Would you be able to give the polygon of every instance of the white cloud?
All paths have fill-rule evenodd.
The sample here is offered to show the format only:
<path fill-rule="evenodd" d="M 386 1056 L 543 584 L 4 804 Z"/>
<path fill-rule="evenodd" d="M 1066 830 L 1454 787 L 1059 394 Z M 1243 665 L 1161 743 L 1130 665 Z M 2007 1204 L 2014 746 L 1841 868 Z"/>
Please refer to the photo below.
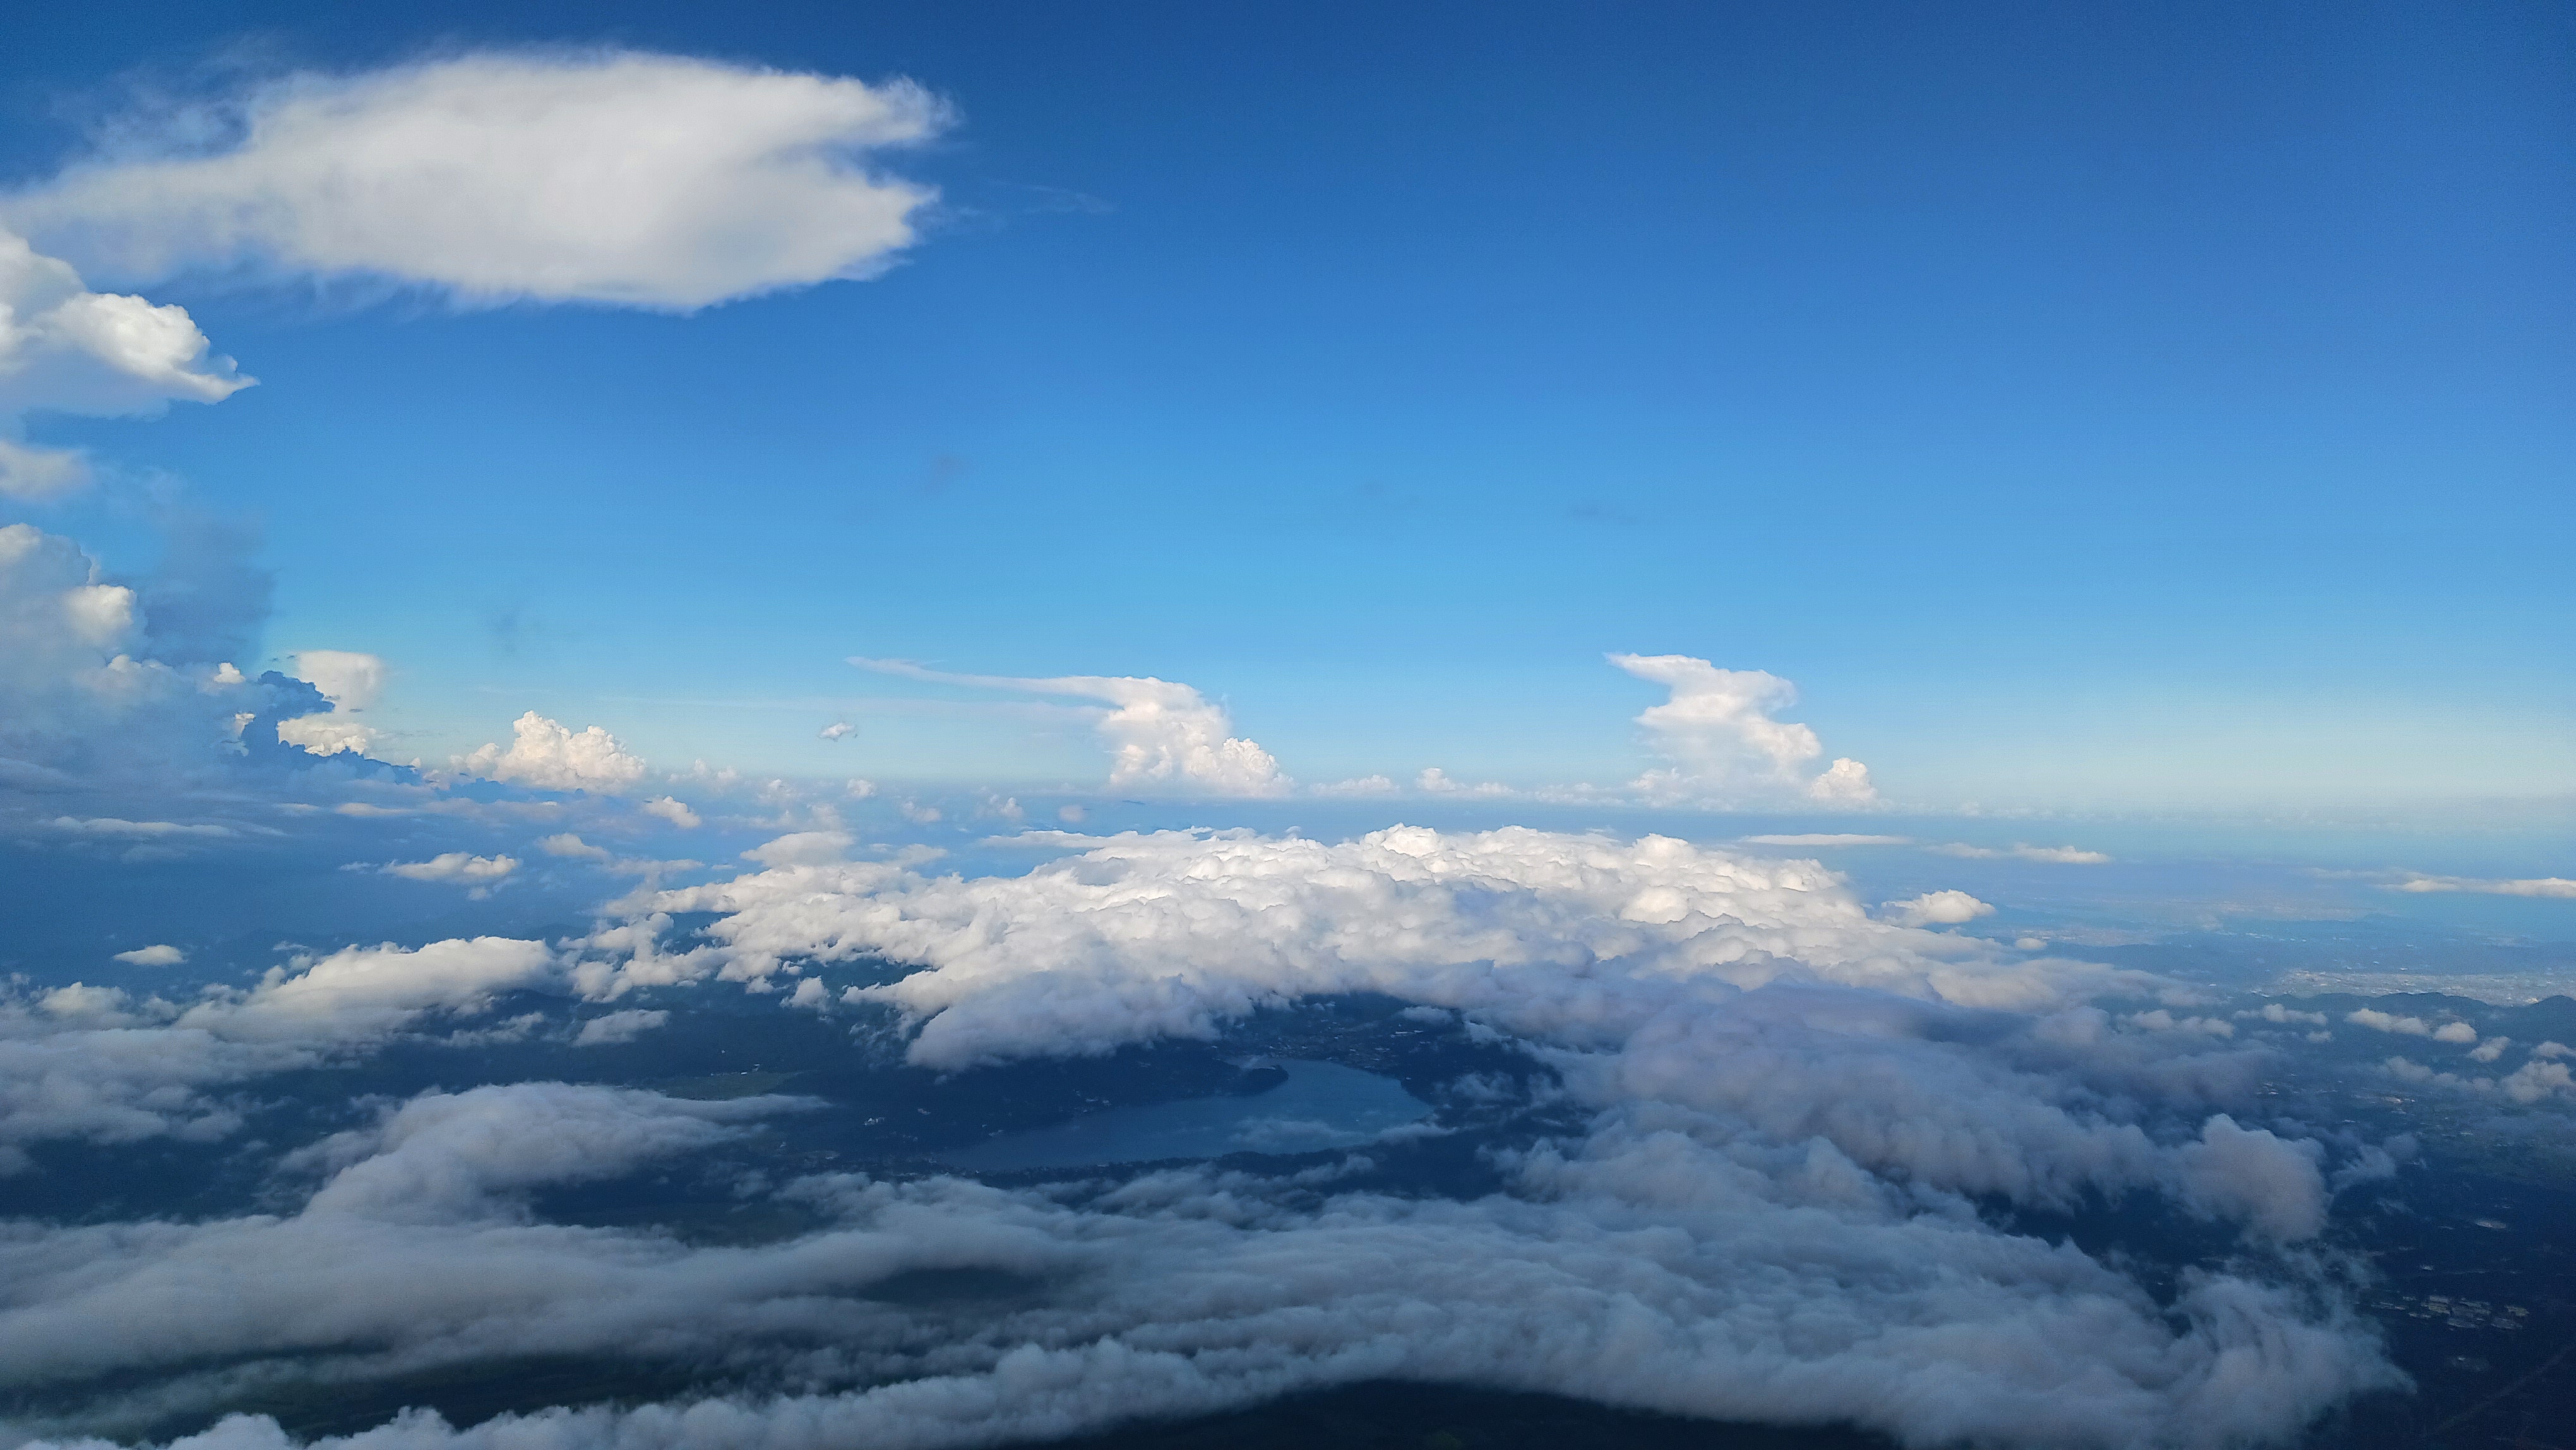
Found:
<path fill-rule="evenodd" d="M 585 1020 L 574 1038 L 574 1046 L 619 1045 L 633 1041 L 645 1033 L 663 1027 L 670 1017 L 668 1010 L 629 1009 L 612 1012 Z"/>
<path fill-rule="evenodd" d="M 669 795 L 646 800 L 637 808 L 643 813 L 663 819 L 679 829 L 696 829 L 703 824 L 702 818 L 686 804 Z"/>
<path fill-rule="evenodd" d="M 1329 797 L 1365 797 L 1390 796 L 1398 793 L 1398 787 L 1390 777 L 1382 774 L 1374 774 L 1369 776 L 1315 785 L 1308 789 L 1311 794 Z"/>
<path fill-rule="evenodd" d="M 210 343 L 183 309 L 131 296 L 92 292 L 71 265 L 35 252 L 22 237 L 0 228 L 0 496 L 35 499 L 60 495 L 87 480 L 87 465 L 75 452 L 30 447 L 12 437 L 26 413 L 44 411 L 116 416 L 156 414 L 172 399 L 214 403 L 253 382 L 237 373 L 230 359 L 212 354 Z"/>
<path fill-rule="evenodd" d="M 841 860 L 855 839 L 848 833 L 840 831 L 808 831 L 787 834 L 741 853 L 743 858 L 770 867 L 819 864 Z"/>
<path fill-rule="evenodd" d="M 518 869 L 520 861 L 507 855 L 484 857 L 460 851 L 440 854 L 426 861 L 407 863 L 389 863 L 378 868 L 381 872 L 411 880 L 488 885 L 507 877 Z"/>
<path fill-rule="evenodd" d="M 494 993 L 537 984 L 558 971 L 552 952 L 542 942 L 486 937 L 434 942 L 414 950 L 390 945 L 346 948 L 319 958 L 299 958 L 286 967 L 271 968 L 250 993 L 218 996 L 189 1009 L 176 1023 L 230 1036 L 313 1041 L 361 1041 L 401 1029 L 426 1012 L 480 1010 Z"/>
<path fill-rule="evenodd" d="M 76 987 L 48 994 L 31 1013 L 27 1003 L 0 989 L 0 1174 L 25 1170 L 24 1144 L 66 1138 L 115 1143 L 165 1136 L 199 1140 L 224 1137 L 240 1125 L 233 1109 L 200 1094 L 209 1085 L 316 1064 L 346 1046 L 375 1042 L 413 1027 L 431 1014 L 473 1015 L 487 1008 L 494 993 L 552 981 L 561 967 L 543 943 L 496 938 L 440 941 L 412 951 L 390 945 L 348 948 L 322 957 L 301 956 L 268 972 L 249 990 L 215 986 L 194 1002 L 134 1001 L 121 991 Z"/>
<path fill-rule="evenodd" d="M 1441 767 L 1429 767 L 1419 772 L 1414 783 L 1415 789 L 1427 794 L 1497 797 L 1512 794 L 1509 787 L 1497 782 L 1469 783 L 1457 781 L 1449 777 Z"/>
<path fill-rule="evenodd" d="M 1865 804 L 1876 801 L 1877 793 L 1864 764 L 1851 758 L 1836 758 L 1829 767 L 1807 783 L 1806 794 L 1816 800 L 1832 803 Z"/>
<path fill-rule="evenodd" d="M 49 823 L 54 829 L 83 836 L 156 840 L 174 838 L 228 838 L 239 834 L 234 828 L 218 824 L 128 820 L 120 818 L 77 818 L 64 816 L 52 819 Z"/>
<path fill-rule="evenodd" d="M 1956 890 L 1939 890 L 1909 899 L 1884 903 L 1882 909 L 1886 919 L 1908 927 L 1961 924 L 1994 913 L 1995 907 L 1965 892 Z"/>
<path fill-rule="evenodd" d="M 2395 1015 L 2375 1009 L 2361 1008 L 2348 1013 L 2345 1020 L 2349 1023 L 2385 1033 L 2429 1037 L 2434 1035 L 2433 1027 L 2420 1017 Z"/>
<path fill-rule="evenodd" d="M 577 733 L 530 710 L 513 722 L 514 741 L 507 751 L 490 742 L 453 762 L 461 773 L 549 790 L 614 793 L 640 782 L 648 769 L 642 758 L 626 753 L 618 740 L 596 724 Z"/>
<path fill-rule="evenodd" d="M 1971 859 L 2013 859 L 2060 864 L 2107 864 L 2114 859 L 2107 854 L 2070 846 L 2050 847 L 2016 844 L 2008 848 L 1990 848 L 1961 843 L 1950 843 L 1929 848 L 1940 854 Z"/>
<path fill-rule="evenodd" d="M 114 954 L 112 959 L 132 965 L 154 967 L 184 964 L 188 954 L 174 945 L 156 944 Z"/>
<path fill-rule="evenodd" d="M 928 139 L 946 123 L 942 105 L 915 86 L 755 69 L 675 56 L 608 53 L 480 53 L 346 76 L 296 74 L 256 87 L 221 114 L 127 120 L 128 146 L 0 203 L 0 217 L 117 276 L 147 278 L 248 264 L 287 275 L 364 276 L 432 287 L 469 306 L 524 299 L 690 309 L 771 290 L 875 274 L 916 237 L 910 220 L 936 193 L 869 169 L 868 154 Z M 209 151 L 197 139 L 211 128 L 230 128 L 230 141 Z M 156 152 L 130 139 L 158 132 L 168 139 Z"/>
<path fill-rule="evenodd" d="M 1511 1169 L 1516 1200 L 1455 1205 L 1340 1191 L 1323 1214 L 1297 1204 L 1317 1188 L 1200 1173 L 1157 1174 L 1081 1208 L 943 1177 L 903 1184 L 816 1178 L 803 1200 L 831 1216 L 828 1229 L 783 1243 L 693 1248 L 648 1234 L 525 1223 L 513 1210 L 533 1189 L 605 1178 L 709 1147 L 795 1102 L 695 1103 L 594 1087 L 528 1084 L 420 1097 L 315 1159 L 338 1170 L 298 1214 L 168 1225 L 147 1237 L 91 1225 L 53 1231 L 26 1260 L 0 1330 L 23 1380 L 57 1384 L 247 1353 L 274 1363 L 362 1346 L 414 1371 L 541 1353 L 745 1363 L 787 1341 L 914 1373 L 861 1389 L 507 1414 L 463 1431 L 424 1411 L 362 1436 L 314 1440 L 315 1450 L 562 1450 L 727 1445 L 948 1447 L 1042 1441 L 1135 1418 L 1226 1409 L 1301 1390 L 1385 1378 L 1544 1390 L 1701 1418 L 1853 1423 L 1944 1444 L 2222 1445 L 2285 1439 L 2342 1396 L 2399 1382 L 2360 1334 L 2300 1315 L 2296 1293 L 2221 1274 L 2191 1276 L 2161 1305 L 2112 1268 L 2061 1246 L 1891 1204 L 1830 1150 L 1767 1157 L 1667 1131 L 1607 1130 L 1582 1157 L 1541 1154 Z M 970 1336 L 866 1291 L 907 1271 L 960 1266 L 1083 1283 L 1079 1305 L 1033 1304 Z M 2219 1115 L 2192 1145 L 2192 1187 L 2214 1209 L 2279 1191 L 2285 1145 Z M 288 1450 L 275 1420 L 243 1415 L 172 1450 Z M 936 1342 L 928 1363 L 891 1356 Z"/>
<path fill-rule="evenodd" d="M 919 878 L 898 864 L 800 859 L 765 873 L 655 895 L 655 911 L 725 913 L 697 970 L 761 980 L 793 960 L 836 961 L 871 952 L 936 967 L 871 991 L 925 1021 L 913 1055 L 944 1067 L 1028 1053 L 1100 1048 L 1158 1035 L 1204 1036 L 1215 1022 L 1280 995 L 1373 990 L 1431 1005 L 1489 1010 L 1523 1031 L 1555 1031 L 1571 1020 L 1652 1015 L 1688 982 L 1749 988 L 1777 981 L 1822 981 L 1978 1006 L 2031 1005 L 2129 980 L 2102 967 L 2011 959 L 1983 939 L 1913 934 L 1873 920 L 1836 878 L 1810 863 L 1738 856 L 1652 835 L 1632 843 L 1511 828 L 1467 835 L 1401 826 L 1337 844 L 1236 832 L 1085 837 L 1031 831 L 1013 840 L 1082 852 L 1015 878 Z"/>
<path fill-rule="evenodd" d="M 1649 707 L 1636 718 L 1652 747 L 1675 765 L 1641 775 L 1631 787 L 1656 800 L 1718 802 L 1796 796 L 1827 804 L 1859 805 L 1877 798 L 1864 764 L 1839 758 L 1819 773 L 1810 768 L 1824 751 L 1814 731 L 1806 725 L 1775 719 L 1773 713 L 1795 702 L 1796 688 L 1789 681 L 1762 671 L 1735 671 L 1716 667 L 1706 660 L 1682 655 L 1645 656 L 1613 653 L 1608 661 L 1633 676 L 1664 685 L 1672 692 L 1665 703 Z"/>
<path fill-rule="evenodd" d="M 36 447 L 0 435 L 0 496 L 32 501 L 48 500 L 86 485 L 91 475 L 86 457 L 78 450 Z M 0 424 L 15 421 L 0 417 Z"/>
<path fill-rule="evenodd" d="M 856 727 L 845 721 L 836 721 L 822 728 L 818 733 L 818 738 L 827 741 L 837 741 L 857 734 Z"/>
<path fill-rule="evenodd" d="M 1295 785 L 1269 753 L 1251 739 L 1233 736 L 1230 715 L 1190 686 L 1148 677 L 1077 676 L 1034 678 L 954 674 L 932 670 L 904 661 L 852 657 L 850 663 L 862 668 L 928 682 L 1079 697 L 1102 701 L 1113 707 L 1095 715 L 1095 728 L 1112 752 L 1112 768 L 1106 787 L 1115 790 L 1170 790 L 1199 795 L 1261 797 L 1285 795 Z"/>
<path fill-rule="evenodd" d="M 2227 1115 L 2219 1113 L 2205 1123 L 2201 1141 L 2183 1148 L 2181 1187 L 2184 1198 L 2218 1217 L 2240 1218 L 2273 1239 L 2293 1241 L 2311 1238 L 2324 1226 L 2328 1200 L 2317 1167 L 2324 1153 L 2314 1140 L 2284 1140 L 2261 1128 L 2243 1128 Z"/>
<path fill-rule="evenodd" d="M 2498 1087 L 2513 1101 L 2524 1104 L 2536 1103 L 2557 1093 L 2576 1098 L 2576 1077 L 2566 1063 L 2538 1060 L 2536 1053 L 2534 1058 L 2512 1073 L 2498 1080 Z"/>
<path fill-rule="evenodd" d="M 333 711 L 278 721 L 275 734 L 280 743 L 297 747 L 318 757 L 344 753 L 364 755 L 373 747 L 377 732 L 371 727 Z"/>
<path fill-rule="evenodd" d="M 2576 880 L 2560 878 L 2491 879 L 2452 877 L 2418 876 L 2388 888 L 2411 893 L 2468 893 L 2547 898 L 2576 899 Z"/>
<path fill-rule="evenodd" d="M 2324 1013 L 2291 1009 L 2278 1002 L 2268 1002 L 2258 1011 L 2250 1010 L 2239 1012 L 2236 1016 L 2256 1018 L 2277 1025 L 2303 1024 L 2314 1026 L 2325 1026 L 2329 1019 Z"/>
<path fill-rule="evenodd" d="M 1802 847 L 1891 846 L 1910 844 L 1910 838 L 1891 835 L 1832 833 L 1755 834 L 1738 839 L 1744 844 Z"/>
<path fill-rule="evenodd" d="M 558 857 L 592 859 L 604 861 L 611 858 L 612 853 L 606 849 L 586 842 L 576 833 L 564 832 L 540 838 L 535 844 L 549 855 Z"/>
<path fill-rule="evenodd" d="M 361 711 L 376 703 L 390 671 L 380 656 L 359 652 L 335 650 L 305 650 L 291 655 L 296 676 L 316 686 L 338 709 Z"/>
<path fill-rule="evenodd" d="M 2176 1017 L 2168 1010 L 2160 1008 L 2123 1019 L 2130 1025 L 2142 1030 L 2195 1032 L 2210 1036 L 2225 1038 L 2234 1036 L 2235 1030 L 2232 1024 L 2222 1019 L 2199 1016 Z"/>

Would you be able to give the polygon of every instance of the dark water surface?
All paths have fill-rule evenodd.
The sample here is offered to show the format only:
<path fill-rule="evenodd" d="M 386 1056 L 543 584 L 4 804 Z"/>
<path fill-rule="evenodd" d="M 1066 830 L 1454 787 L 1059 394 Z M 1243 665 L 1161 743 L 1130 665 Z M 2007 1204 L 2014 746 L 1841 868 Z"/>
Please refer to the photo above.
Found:
<path fill-rule="evenodd" d="M 1281 1059 L 1274 1064 L 1285 1079 L 1253 1096 L 1226 1095 L 1111 1109 L 1039 1129 L 1004 1134 L 942 1155 L 949 1164 L 976 1171 L 1016 1171 L 1091 1167 L 1125 1163 L 1214 1158 L 1236 1153 L 1292 1154 L 1358 1146 L 1429 1115 L 1432 1109 L 1390 1078 L 1327 1062 Z"/>

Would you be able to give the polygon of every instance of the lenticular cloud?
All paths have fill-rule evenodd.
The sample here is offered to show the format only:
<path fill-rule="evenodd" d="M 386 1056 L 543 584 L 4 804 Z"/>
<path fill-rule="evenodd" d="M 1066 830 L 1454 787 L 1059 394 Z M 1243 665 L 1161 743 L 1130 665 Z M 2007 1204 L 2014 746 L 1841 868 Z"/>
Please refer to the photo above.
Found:
<path fill-rule="evenodd" d="M 1314 997 L 1373 992 L 1544 1068 L 1521 1089 L 1462 1079 L 1453 1094 L 1531 1093 L 1557 1127 L 1483 1149 L 1491 1186 L 1463 1199 L 1372 1183 L 1372 1150 L 1273 1175 L 1207 1165 L 1107 1177 L 1076 1189 L 1011 1189 L 947 1175 L 754 1174 L 738 1189 L 800 1204 L 821 1226 L 769 1243 L 701 1244 L 646 1228 L 545 1223 L 535 1195 L 707 1151 L 821 1104 L 773 1096 L 714 1105 L 619 1088 L 529 1082 L 387 1104 L 376 1124 L 300 1151 L 301 1208 L 210 1222 L 29 1228 L 0 1244 L 0 1384 L 19 1390 L 110 1376 L 160 1376 L 159 1411 L 305 1373 L 347 1382 L 546 1354 L 698 1367 L 751 1390 L 628 1408 L 566 1407 L 457 1429 L 424 1412 L 331 1444 L 337 1450 L 988 1444 L 1244 1404 L 1288 1391 L 1387 1377 L 1542 1390 L 1701 1416 L 1877 1428 L 1910 1445 L 2223 1446 L 2280 1439 L 2392 1372 L 2319 1269 L 2328 1149 L 2260 1116 L 2253 1052 L 2192 1034 L 2134 1031 L 2088 999 L 2164 990 L 2156 980 L 1875 916 L 1822 867 L 1647 839 L 1396 828 L 1337 844 L 1236 832 L 1046 838 L 1068 853 L 1021 876 L 968 878 L 772 851 L 766 870 L 644 899 L 645 914 L 561 951 L 498 942 L 347 954 L 156 1026 L 129 1012 L 105 1024 L 140 1073 L 153 1031 L 358 1051 L 433 1015 L 469 1015 L 510 984 L 560 981 L 598 1001 L 729 979 L 763 991 L 861 959 L 916 968 L 847 992 L 832 1010 L 900 1019 L 913 1062 L 957 1073 L 1224 1031 L 1248 1015 Z M 2236 1270 L 2185 1270 L 2160 1298 L 2117 1264 L 2013 1227 L 2012 1213 L 2128 1194 L 2237 1240 Z M 918 1270 L 995 1272 L 1029 1289 L 968 1310 L 870 1290 Z M 271 1450 L 290 1442 L 273 1420 L 238 1416 L 184 1443 L 194 1450 Z M 717 914 L 695 943 L 671 936 L 674 912 Z"/>

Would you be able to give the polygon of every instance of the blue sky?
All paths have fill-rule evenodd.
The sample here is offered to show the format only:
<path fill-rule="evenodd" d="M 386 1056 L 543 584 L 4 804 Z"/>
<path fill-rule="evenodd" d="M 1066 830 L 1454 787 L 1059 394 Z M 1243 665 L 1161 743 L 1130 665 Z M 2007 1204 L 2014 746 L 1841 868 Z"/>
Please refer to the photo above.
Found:
<path fill-rule="evenodd" d="M 71 496 L 0 511 L 79 542 L 118 577 L 147 575 L 171 539 L 255 531 L 275 592 L 262 650 L 361 650 L 387 661 L 379 754 L 444 762 L 535 710 L 668 766 L 1010 785 L 1098 781 L 1091 720 L 1038 697 L 861 672 L 853 654 L 996 677 L 1151 676 L 1196 686 L 1302 784 L 1422 770 L 1528 788 L 1627 781 L 1659 758 L 1633 719 L 1663 692 L 1604 663 L 1606 653 L 1682 654 L 1796 682 L 1799 720 L 1903 807 L 2233 811 L 2558 802 L 2576 794 L 2576 699 L 2567 648 L 2576 222 L 2576 24 L 2534 6 L 1628 9 L 1609 17 L 1531 7 L 982 9 L 444 6 L 413 20 L 334 7 L 129 5 L 19 25 L 0 70 L 0 177 L 23 193 L 178 102 L 234 96 L 292 71 L 356 73 L 439 55 L 596 45 L 926 88 L 954 109 L 938 136 L 869 163 L 941 193 L 889 271 L 675 313 L 581 304 L 462 305 L 433 286 L 275 268 L 184 268 L 141 284 L 68 249 L 91 283 L 178 304 L 259 386 L 145 421 L 30 414 L 28 440 L 89 449 L 99 480 Z"/>

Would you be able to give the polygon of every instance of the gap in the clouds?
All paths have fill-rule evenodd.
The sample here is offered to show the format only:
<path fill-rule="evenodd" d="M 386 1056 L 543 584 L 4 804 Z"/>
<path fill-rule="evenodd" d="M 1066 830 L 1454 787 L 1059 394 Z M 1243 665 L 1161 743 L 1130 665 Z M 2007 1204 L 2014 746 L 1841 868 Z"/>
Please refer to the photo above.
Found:
<path fill-rule="evenodd" d="M 1175 1159 L 1223 1158 L 1231 1168 L 1280 1176 L 1331 1165 L 1337 1185 L 1414 1196 L 1474 1196 L 1500 1184 L 1489 1151 L 1576 1129 L 1582 1119 L 1557 1100 L 1555 1073 L 1514 1043 L 1472 1030 L 1455 1018 L 1374 994 L 1331 995 L 1258 1010 L 1206 1040 L 1165 1039 L 1100 1054 L 1031 1059 L 940 1073 L 902 1061 L 903 1031 L 882 1008 L 857 1009 L 854 1021 L 780 1009 L 780 1000 L 716 988 L 645 993 L 619 1002 L 672 1006 L 669 1023 L 626 1044 L 583 1049 L 585 1078 L 697 1098 L 769 1093 L 816 1098 L 828 1107 L 771 1121 L 739 1156 L 711 1152 L 685 1170 L 664 1166 L 626 1179 L 555 1189 L 533 1205 L 553 1221 L 624 1226 L 650 1224 L 706 1240 L 753 1241 L 802 1231 L 774 1202 L 753 1215 L 735 1189 L 756 1166 L 901 1178 L 969 1169 L 995 1183 L 1031 1184 L 1064 1177 L 1069 1164 L 979 1160 L 978 1149 L 1019 1136 L 1047 1138 L 1084 1119 L 1139 1114 L 1148 1125 L 1181 1105 L 1242 1104 L 1235 1126 L 1284 1114 L 1264 1105 L 1262 1060 L 1309 1064 L 1335 1084 L 1311 1103 L 1292 1094 L 1293 1116 L 1338 1115 L 1321 1141 L 1190 1142 L 1173 1152 L 1104 1156 L 1083 1176 L 1113 1183 Z M 832 986 L 902 974 L 902 967 L 866 962 L 830 967 Z M 1378 1133 L 1402 1122 L 1430 1129 L 1379 1142 Z M 1353 1159 L 1352 1131 L 1365 1125 L 1366 1152 Z M 520 1062 L 525 1075 L 548 1075 L 546 1062 Z"/>
<path fill-rule="evenodd" d="M 1244 1084 L 1225 1094 L 1089 1114 L 1049 1127 L 1002 1135 L 945 1154 L 946 1161 L 970 1171 L 1002 1173 L 1107 1167 L 1123 1164 L 1216 1159 L 1239 1153 L 1261 1156 L 1297 1155 L 1363 1146 L 1393 1130 L 1421 1121 L 1435 1110 L 1393 1080 L 1328 1062 L 1258 1059 L 1244 1069 Z"/>

